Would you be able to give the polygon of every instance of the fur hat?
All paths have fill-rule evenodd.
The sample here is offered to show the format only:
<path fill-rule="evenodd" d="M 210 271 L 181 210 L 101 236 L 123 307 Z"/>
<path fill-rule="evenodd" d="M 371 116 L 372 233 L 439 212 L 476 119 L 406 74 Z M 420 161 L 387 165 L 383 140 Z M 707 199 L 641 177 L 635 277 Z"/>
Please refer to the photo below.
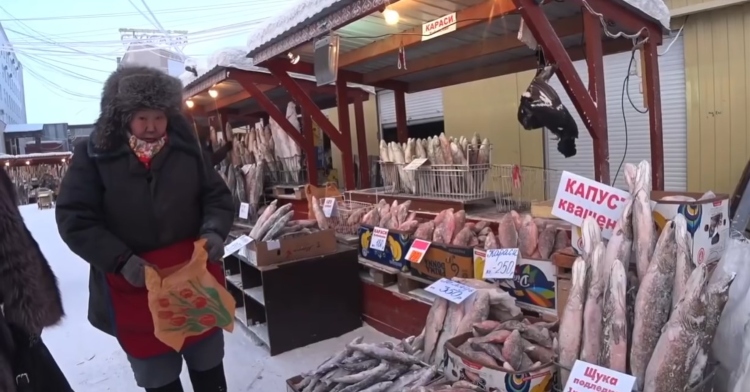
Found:
<path fill-rule="evenodd" d="M 125 139 L 130 118 L 136 111 L 143 109 L 150 109 L 163 110 L 169 118 L 180 113 L 182 106 L 182 93 L 183 87 L 180 80 L 169 75 L 158 69 L 140 66 L 123 66 L 112 73 L 104 84 L 100 106 L 100 114 L 92 140 L 97 148 L 107 150 L 115 147 Z"/>

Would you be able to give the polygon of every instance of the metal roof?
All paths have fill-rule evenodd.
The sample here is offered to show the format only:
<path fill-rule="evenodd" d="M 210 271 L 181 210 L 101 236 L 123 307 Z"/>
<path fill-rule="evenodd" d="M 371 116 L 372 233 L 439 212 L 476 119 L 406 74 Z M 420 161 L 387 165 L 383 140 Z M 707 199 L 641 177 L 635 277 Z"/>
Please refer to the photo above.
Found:
<path fill-rule="evenodd" d="M 42 131 L 44 126 L 43 124 L 7 124 L 5 128 L 4 133 L 12 133 L 33 132 Z"/>

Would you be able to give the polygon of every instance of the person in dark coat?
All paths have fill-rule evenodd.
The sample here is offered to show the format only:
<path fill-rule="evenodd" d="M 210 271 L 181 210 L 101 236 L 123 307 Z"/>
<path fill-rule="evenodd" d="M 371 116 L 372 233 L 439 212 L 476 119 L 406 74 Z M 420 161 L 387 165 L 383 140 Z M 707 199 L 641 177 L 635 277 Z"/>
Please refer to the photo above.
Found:
<path fill-rule="evenodd" d="M 184 358 L 195 392 L 223 392 L 227 389 L 223 367 L 224 344 L 222 331 L 215 328 L 201 335 L 186 339 L 182 351 L 176 352 L 155 337 L 153 320 L 148 305 L 144 266 L 166 268 L 182 264 L 191 258 L 194 240 L 205 238 L 209 261 L 208 270 L 221 284 L 225 281 L 220 263 L 225 240 L 233 222 L 234 212 L 232 197 L 227 186 L 210 164 L 191 125 L 182 114 L 182 86 L 180 81 L 156 69 L 144 67 L 123 67 L 114 72 L 105 83 L 101 101 L 101 113 L 88 142 L 76 146 L 56 204 L 56 216 L 60 235 L 72 251 L 90 264 L 89 297 L 89 320 L 93 326 L 116 337 L 127 356 L 139 386 L 153 392 L 183 392 L 179 378 Z"/>
<path fill-rule="evenodd" d="M 15 392 L 23 390 L 68 392 L 72 390 L 67 380 L 42 342 L 41 335 L 44 328 L 58 324 L 64 316 L 63 305 L 57 280 L 48 262 L 25 224 L 18 208 L 15 188 L 5 170 L 0 169 L 0 306 L 0 388 L 0 392 Z M 31 354 L 32 349 L 37 355 Z"/>

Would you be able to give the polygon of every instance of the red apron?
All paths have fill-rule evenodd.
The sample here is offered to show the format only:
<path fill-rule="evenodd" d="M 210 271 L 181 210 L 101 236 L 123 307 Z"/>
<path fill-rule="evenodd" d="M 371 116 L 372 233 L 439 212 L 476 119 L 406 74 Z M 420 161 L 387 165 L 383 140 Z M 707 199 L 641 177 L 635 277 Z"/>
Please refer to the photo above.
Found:
<path fill-rule="evenodd" d="M 115 333 L 120 344 L 126 353 L 136 358 L 144 359 L 175 351 L 155 337 L 153 320 L 148 305 L 148 293 L 146 288 L 137 288 L 128 283 L 120 274 L 106 274 L 114 316 Z M 188 240 L 159 249 L 137 255 L 158 268 L 169 268 L 186 262 L 191 258 L 194 248 L 194 240 Z M 216 263 L 208 263 L 207 269 L 217 280 L 220 284 L 224 285 L 224 274 L 221 266 Z M 184 345 L 183 349 L 213 333 L 214 328 L 202 334 L 187 338 Z"/>

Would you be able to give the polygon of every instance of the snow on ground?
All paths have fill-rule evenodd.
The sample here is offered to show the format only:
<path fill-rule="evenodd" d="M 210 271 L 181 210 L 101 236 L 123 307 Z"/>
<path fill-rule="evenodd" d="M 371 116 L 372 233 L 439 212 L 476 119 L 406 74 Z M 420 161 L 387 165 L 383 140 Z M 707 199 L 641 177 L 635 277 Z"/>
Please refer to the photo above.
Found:
<path fill-rule="evenodd" d="M 65 305 L 66 317 L 60 326 L 45 329 L 43 338 L 76 392 L 127 392 L 138 391 L 126 358 L 115 339 L 93 328 L 87 321 L 88 279 L 88 264 L 72 253 L 58 236 L 53 209 L 38 210 L 36 205 L 21 206 L 21 212 L 29 229 L 39 244 L 57 276 Z M 285 391 L 285 380 L 310 369 L 337 351 L 356 336 L 364 336 L 365 342 L 378 342 L 392 339 L 366 326 L 343 336 L 272 357 L 268 353 L 264 347 L 256 345 L 239 324 L 233 334 L 225 333 L 226 345 L 225 368 L 230 392 Z M 182 377 L 187 392 L 192 392 L 185 368 Z"/>

